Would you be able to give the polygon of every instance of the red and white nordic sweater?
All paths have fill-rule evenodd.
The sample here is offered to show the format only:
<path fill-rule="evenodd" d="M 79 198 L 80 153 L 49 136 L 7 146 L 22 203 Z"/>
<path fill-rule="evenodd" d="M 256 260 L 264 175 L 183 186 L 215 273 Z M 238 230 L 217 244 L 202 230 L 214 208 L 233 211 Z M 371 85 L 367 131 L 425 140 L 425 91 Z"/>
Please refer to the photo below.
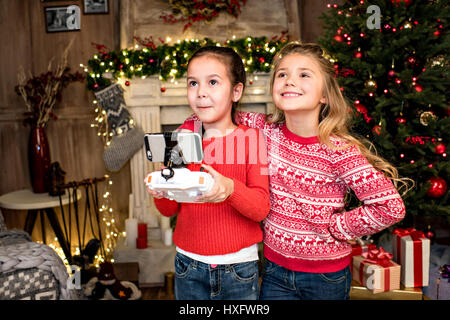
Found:
<path fill-rule="evenodd" d="M 371 165 L 355 146 L 342 149 L 347 142 L 333 137 L 330 142 L 338 149 L 333 149 L 319 142 L 317 137 L 304 138 L 289 131 L 285 124 L 269 124 L 265 122 L 265 114 L 239 112 L 239 122 L 251 127 L 260 129 L 266 138 L 268 153 L 271 205 L 271 209 L 264 223 L 264 254 L 266 258 L 290 270 L 308 272 L 335 272 L 350 264 L 351 245 L 345 240 L 376 233 L 402 220 L 405 214 L 405 208 L 401 197 L 389 179 Z M 350 211 L 341 212 L 344 206 L 344 199 L 349 187 L 364 204 Z"/>
<path fill-rule="evenodd" d="M 373 167 L 354 145 L 344 148 L 347 142 L 333 137 L 330 142 L 338 148 L 334 149 L 318 142 L 318 137 L 303 138 L 289 131 L 285 124 L 269 124 L 265 122 L 265 114 L 238 112 L 238 122 L 250 127 L 260 129 L 266 139 L 268 154 L 271 209 L 264 223 L 264 254 L 266 258 L 290 270 L 317 273 L 335 272 L 344 268 L 351 262 L 351 245 L 345 241 L 365 235 L 374 234 L 403 219 L 405 212 L 403 201 L 391 181 Z M 350 187 L 364 205 L 349 211 L 343 212 L 345 195 Z M 195 120 L 196 116 L 192 116 L 187 120 Z"/>

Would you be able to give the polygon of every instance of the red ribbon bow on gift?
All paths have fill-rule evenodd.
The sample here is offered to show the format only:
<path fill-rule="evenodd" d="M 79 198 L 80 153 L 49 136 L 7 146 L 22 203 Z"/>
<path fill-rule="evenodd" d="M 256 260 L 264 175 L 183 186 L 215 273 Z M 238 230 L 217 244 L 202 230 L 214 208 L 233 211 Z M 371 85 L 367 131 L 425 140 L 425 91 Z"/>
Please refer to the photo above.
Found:
<path fill-rule="evenodd" d="M 378 248 L 380 249 L 372 249 L 367 252 L 362 253 L 362 255 L 365 259 L 364 262 L 367 262 L 379 265 L 383 267 L 387 267 L 391 265 L 391 260 L 393 256 L 393 254 L 386 251 L 385 251 L 383 247 Z"/>
<path fill-rule="evenodd" d="M 415 229 L 416 228 L 410 228 L 404 229 L 400 228 L 396 228 L 393 232 L 393 234 L 395 234 L 399 236 L 399 237 L 410 236 L 411 236 L 412 240 L 415 241 L 419 240 L 421 238 L 425 238 L 425 236 L 423 232 Z"/>

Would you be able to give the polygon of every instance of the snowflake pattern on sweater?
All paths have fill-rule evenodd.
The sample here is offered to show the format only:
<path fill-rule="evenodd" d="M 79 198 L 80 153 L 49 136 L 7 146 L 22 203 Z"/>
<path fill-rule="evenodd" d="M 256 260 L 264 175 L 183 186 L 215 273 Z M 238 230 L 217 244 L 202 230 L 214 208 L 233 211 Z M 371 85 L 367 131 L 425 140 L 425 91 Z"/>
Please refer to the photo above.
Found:
<path fill-rule="evenodd" d="M 337 149 L 319 143 L 318 137 L 304 138 L 297 136 L 288 130 L 285 124 L 266 124 L 264 114 L 241 112 L 238 115 L 240 123 L 261 130 L 267 141 L 271 198 L 271 209 L 264 223 L 264 236 L 265 254 L 267 258 L 291 270 L 310 272 L 334 272 L 348 264 L 351 247 L 346 241 L 365 235 L 374 234 L 403 219 L 405 212 L 403 201 L 391 181 L 373 167 L 355 146 L 349 146 L 342 139 L 332 138 L 331 142 Z M 364 205 L 349 211 L 343 212 L 345 195 L 350 187 Z"/>

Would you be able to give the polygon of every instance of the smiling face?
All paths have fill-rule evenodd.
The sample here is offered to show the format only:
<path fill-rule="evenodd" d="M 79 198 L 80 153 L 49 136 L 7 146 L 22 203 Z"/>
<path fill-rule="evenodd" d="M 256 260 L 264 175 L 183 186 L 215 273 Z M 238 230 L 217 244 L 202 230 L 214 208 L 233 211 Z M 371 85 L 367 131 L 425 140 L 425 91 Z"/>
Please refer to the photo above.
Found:
<path fill-rule="evenodd" d="M 307 112 L 313 112 L 319 116 L 321 105 L 326 103 L 323 87 L 324 83 L 323 77 L 318 63 L 311 57 L 297 53 L 293 53 L 282 58 L 273 78 L 272 94 L 275 105 L 286 113 Z"/>
<path fill-rule="evenodd" d="M 231 117 L 232 103 L 238 101 L 242 94 L 243 85 L 239 83 L 235 86 L 232 85 L 226 65 L 217 58 L 211 55 L 197 57 L 190 62 L 187 73 L 187 93 L 189 105 L 200 120 L 205 124 L 214 124 L 231 122 Z"/>

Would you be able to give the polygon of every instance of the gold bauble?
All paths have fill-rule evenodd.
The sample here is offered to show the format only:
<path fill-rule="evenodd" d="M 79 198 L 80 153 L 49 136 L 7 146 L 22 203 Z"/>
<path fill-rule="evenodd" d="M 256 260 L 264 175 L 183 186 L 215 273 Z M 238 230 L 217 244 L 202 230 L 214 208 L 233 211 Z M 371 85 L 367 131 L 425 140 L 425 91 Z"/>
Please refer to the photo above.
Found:
<path fill-rule="evenodd" d="M 431 67 L 442 67 L 444 66 L 445 58 L 443 55 L 438 55 L 438 56 L 431 58 L 428 60 Z"/>
<path fill-rule="evenodd" d="M 436 119 L 436 117 L 434 113 L 430 111 L 426 111 L 421 113 L 419 118 L 420 122 L 423 126 L 428 126 L 431 121 Z"/>

